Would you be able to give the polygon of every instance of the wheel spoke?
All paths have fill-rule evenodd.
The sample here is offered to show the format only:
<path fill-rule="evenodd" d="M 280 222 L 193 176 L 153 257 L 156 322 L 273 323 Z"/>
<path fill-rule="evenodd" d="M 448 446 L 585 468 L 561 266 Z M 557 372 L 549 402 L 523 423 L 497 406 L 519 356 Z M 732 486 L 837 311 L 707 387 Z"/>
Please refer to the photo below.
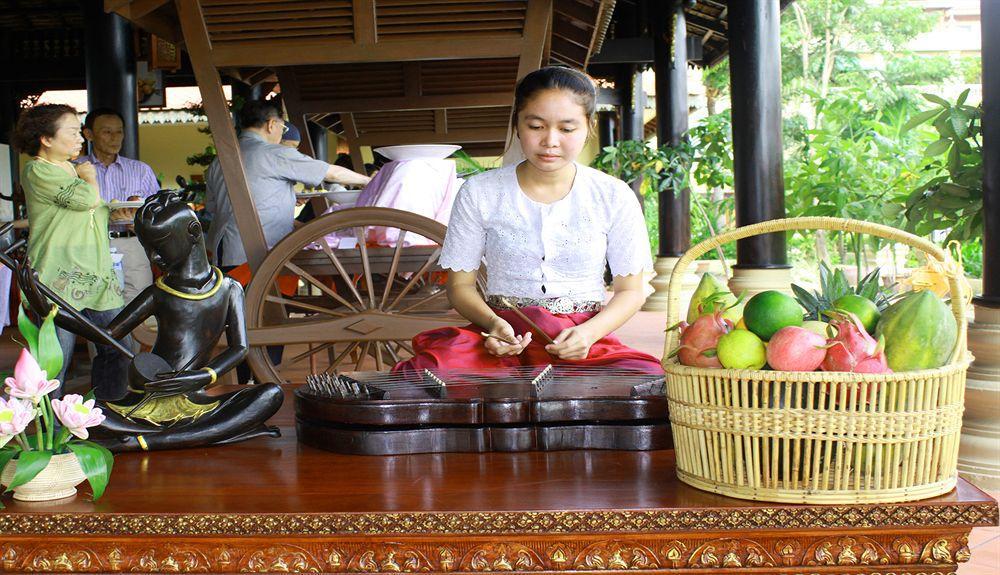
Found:
<path fill-rule="evenodd" d="M 363 298 L 356 288 L 352 279 L 325 239 L 323 239 L 317 243 L 319 243 L 322 249 L 343 279 L 358 301 L 358 303 L 364 306 Z"/>
<path fill-rule="evenodd" d="M 402 314 L 427 303 L 442 296 L 447 294 L 447 290 L 442 289 L 429 295 L 401 310 L 400 309 L 398 313 Z"/>
<path fill-rule="evenodd" d="M 388 274 L 386 285 L 379 307 L 380 310 L 384 308 L 389 295 L 392 289 L 396 272 L 404 244 L 405 236 L 407 231 L 401 229 L 396 241 L 396 245 Z"/>
<path fill-rule="evenodd" d="M 375 358 L 376 366 L 376 371 L 384 371 L 384 367 L 383 360 L 381 352 L 381 347 L 379 344 L 382 342 L 374 342 L 374 345 L 372 351 Z"/>
<path fill-rule="evenodd" d="M 367 356 L 372 343 L 373 342 L 369 341 L 365 343 L 363 349 L 355 366 L 355 371 L 360 371 L 365 359 Z"/>
<path fill-rule="evenodd" d="M 315 354 L 325 350 L 333 346 L 335 342 L 329 342 L 314 348 L 310 346 L 306 351 L 295 356 L 287 360 L 283 360 L 282 364 L 290 365 L 298 362 L 305 358 L 314 356 Z"/>
<path fill-rule="evenodd" d="M 376 309 L 376 299 L 366 241 L 365 236 L 364 227 L 355 227 L 354 229 L 357 240 L 360 253 L 364 276 L 367 286 L 370 302 L 370 309 Z"/>
<path fill-rule="evenodd" d="M 360 345 L 360 342 L 351 342 L 342 352 L 333 359 L 328 367 L 325 372 L 329 373 L 336 370 L 336 369 L 350 353 Z"/>
<path fill-rule="evenodd" d="M 334 291 L 297 265 L 289 261 L 284 264 L 287 269 L 305 279 L 311 284 L 316 287 L 321 291 L 343 305 L 355 312 L 359 311 L 349 302 Z"/>
<path fill-rule="evenodd" d="M 293 300 L 276 296 L 268 295 L 265 299 L 269 302 L 282 304 L 287 306 L 300 308 L 336 317 L 347 317 L 348 314 L 341 313 L 327 308 Z"/>
<path fill-rule="evenodd" d="M 399 363 L 400 359 L 397 353 L 393 350 L 390 342 L 382 342 L 385 348 L 389 355 L 393 359 L 394 365 Z"/>
<path fill-rule="evenodd" d="M 410 279 L 403 289 L 394 299 L 387 309 L 388 310 L 393 309 L 396 305 L 413 287 L 423 274 L 427 272 L 431 266 L 435 264 L 441 253 L 441 249 L 439 246 L 429 257 L 428 259 L 414 275 Z"/>
<path fill-rule="evenodd" d="M 410 345 L 403 341 L 400 340 L 396 342 L 398 346 L 407 351 L 412 356 L 416 356 L 415 352 L 414 351 Z"/>

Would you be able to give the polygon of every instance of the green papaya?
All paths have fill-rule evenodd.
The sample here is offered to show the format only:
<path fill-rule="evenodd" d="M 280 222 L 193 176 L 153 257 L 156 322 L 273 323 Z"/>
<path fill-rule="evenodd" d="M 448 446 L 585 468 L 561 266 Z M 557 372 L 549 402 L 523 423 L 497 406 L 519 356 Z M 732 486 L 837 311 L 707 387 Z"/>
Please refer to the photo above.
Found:
<path fill-rule="evenodd" d="M 936 368 L 945 365 L 950 358 L 956 344 L 958 328 L 955 318 L 949 307 L 935 294 L 927 289 L 907 294 L 884 311 L 876 327 L 875 338 L 883 337 L 885 342 L 885 353 L 889 367 L 896 372 Z"/>
<path fill-rule="evenodd" d="M 702 275 L 699 283 L 691 298 L 686 319 L 687 323 L 692 324 L 701 314 L 714 312 L 715 306 L 728 307 L 737 302 L 737 297 L 728 291 L 728 287 L 720 281 L 712 274 L 707 272 Z M 723 313 L 723 317 L 734 322 L 738 321 L 743 312 L 743 301 L 739 304 Z M 726 294 L 716 299 L 713 305 L 706 304 L 703 310 L 699 311 L 699 307 L 705 299 L 720 291 Z"/>

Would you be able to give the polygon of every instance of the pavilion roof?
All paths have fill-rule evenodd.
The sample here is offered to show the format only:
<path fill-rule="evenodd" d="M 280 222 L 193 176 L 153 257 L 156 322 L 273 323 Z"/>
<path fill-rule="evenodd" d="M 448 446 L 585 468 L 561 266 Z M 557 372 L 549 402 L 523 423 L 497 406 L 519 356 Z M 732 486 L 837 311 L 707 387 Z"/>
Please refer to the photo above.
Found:
<path fill-rule="evenodd" d="M 519 75 L 550 62 L 585 68 L 591 55 L 599 50 L 612 15 L 615 0 L 552 0 L 552 25 L 546 29 L 548 16 L 527 0 L 199 0 L 199 11 L 211 44 L 212 64 L 225 73 L 253 84 L 277 80 L 290 113 L 300 113 L 317 120 L 358 145 L 449 142 L 498 150 L 506 137 L 514 86 Z M 175 2 L 156 0 L 105 0 L 105 7 L 162 36 L 183 44 Z"/>

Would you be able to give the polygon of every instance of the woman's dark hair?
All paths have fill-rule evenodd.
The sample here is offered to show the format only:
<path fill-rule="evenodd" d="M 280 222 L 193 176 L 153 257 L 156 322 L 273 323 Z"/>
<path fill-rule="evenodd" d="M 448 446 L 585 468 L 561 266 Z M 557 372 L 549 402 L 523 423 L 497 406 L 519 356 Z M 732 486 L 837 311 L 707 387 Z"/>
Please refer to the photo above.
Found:
<path fill-rule="evenodd" d="M 512 127 L 516 127 L 518 115 L 530 100 L 539 93 L 548 90 L 566 90 L 575 95 L 578 103 L 584 110 L 589 124 L 593 124 L 596 112 L 596 88 L 593 79 L 585 73 L 570 68 L 555 66 L 549 66 L 534 71 L 526 75 L 518 82 L 516 87 L 511 122 Z"/>
<path fill-rule="evenodd" d="M 40 151 L 42 137 L 54 137 L 58 128 L 58 121 L 67 114 L 77 115 L 77 111 L 73 107 L 62 104 L 42 104 L 23 110 L 19 116 L 11 136 L 11 145 L 17 151 L 35 157 Z"/>
<path fill-rule="evenodd" d="M 239 113 L 239 124 L 241 128 L 259 128 L 264 126 L 270 119 L 275 118 L 281 119 L 282 115 L 280 106 L 273 100 L 248 100 L 243 105 Z"/>

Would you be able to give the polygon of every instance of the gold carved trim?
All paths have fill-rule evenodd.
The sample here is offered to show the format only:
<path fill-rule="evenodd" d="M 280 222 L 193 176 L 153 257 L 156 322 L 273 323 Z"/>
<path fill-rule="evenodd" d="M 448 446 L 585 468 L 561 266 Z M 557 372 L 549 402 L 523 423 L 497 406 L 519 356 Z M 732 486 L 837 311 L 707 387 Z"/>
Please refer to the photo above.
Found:
<path fill-rule="evenodd" d="M 983 503 L 968 505 L 915 505 L 895 504 L 844 506 L 624 511 L 339 513 L 329 514 L 175 514 L 155 515 L 92 513 L 31 514 L 11 513 L 0 514 L 0 535 L 93 535 L 172 536 L 195 535 L 287 536 L 308 535 L 554 534 L 606 532 L 625 533 L 655 533 L 729 530 L 890 528 L 943 526 L 954 527 L 996 526 L 1000 521 L 997 503 Z"/>
<path fill-rule="evenodd" d="M 794 538 L 779 533 L 732 537 L 691 534 L 665 534 L 661 536 L 583 535 L 573 538 L 519 537 L 421 538 L 366 541 L 353 536 L 332 541 L 314 537 L 278 542 L 271 538 L 186 539 L 116 538 L 70 540 L 26 538 L 0 543 L 0 559 L 3 573 L 75 572 L 212 573 L 450 573 L 564 572 L 694 570 L 707 574 L 729 574 L 753 570 L 781 570 L 788 573 L 828 574 L 844 572 L 925 574 L 952 571 L 957 563 L 969 560 L 967 532 L 916 531 L 912 533 L 880 534 L 876 532 L 802 535 Z"/>

